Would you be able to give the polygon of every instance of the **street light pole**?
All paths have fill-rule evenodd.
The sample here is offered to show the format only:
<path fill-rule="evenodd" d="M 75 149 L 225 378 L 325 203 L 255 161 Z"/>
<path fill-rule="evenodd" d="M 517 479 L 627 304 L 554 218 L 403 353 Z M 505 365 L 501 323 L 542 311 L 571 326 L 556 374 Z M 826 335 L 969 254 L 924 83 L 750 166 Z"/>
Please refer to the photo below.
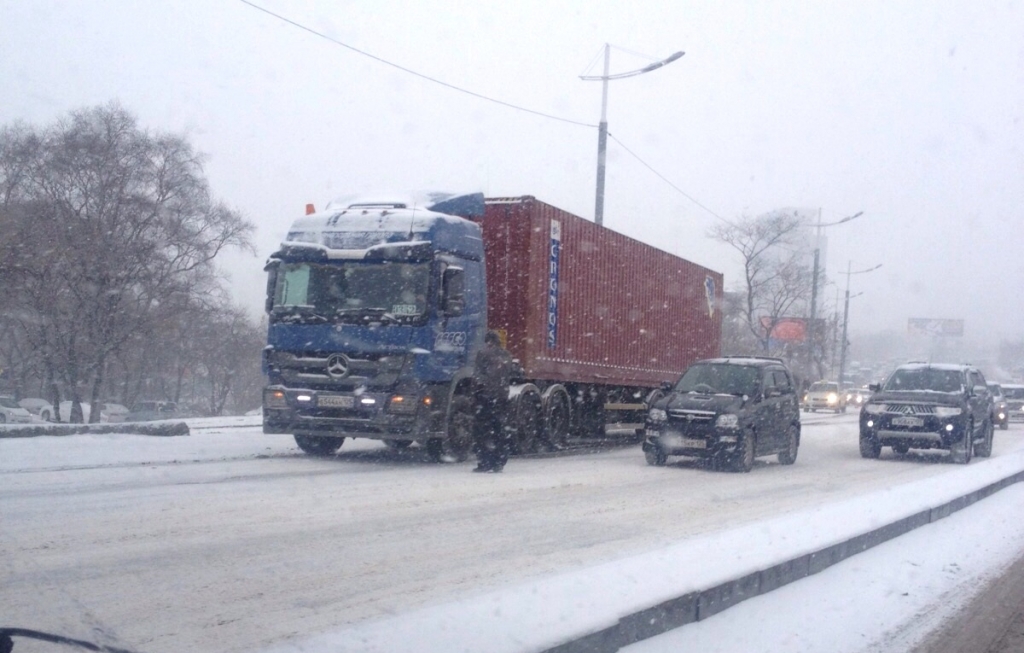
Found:
<path fill-rule="evenodd" d="M 854 274 L 862 274 L 872 272 L 880 268 L 883 264 L 879 264 L 871 268 L 854 272 L 851 271 L 852 262 L 848 261 L 847 280 L 845 295 L 845 300 L 841 349 L 839 372 L 837 380 L 841 385 L 845 373 L 845 369 L 848 340 L 848 319 L 850 296 L 850 277 Z"/>
<path fill-rule="evenodd" d="M 610 68 L 610 45 L 605 43 L 604 54 L 604 66 L 602 80 L 602 99 L 601 116 L 599 124 L 596 191 L 595 208 L 595 222 L 599 225 L 603 224 L 607 139 L 607 109 L 609 72 Z"/>
<path fill-rule="evenodd" d="M 807 352 L 808 356 L 807 367 L 808 373 L 814 362 L 815 343 L 817 303 L 820 251 L 820 235 L 823 228 L 835 226 L 851 221 L 863 215 L 862 211 L 830 223 L 821 223 L 821 209 L 819 209 L 814 240 L 812 280 L 812 290 L 810 306 L 810 316 L 808 322 L 808 345 Z"/>
<path fill-rule="evenodd" d="M 664 59 L 637 70 L 610 75 L 610 44 L 605 44 L 604 51 L 604 61 L 603 76 L 580 76 L 580 79 L 587 81 L 602 81 L 602 101 L 601 118 L 599 123 L 597 169 L 597 179 L 595 205 L 595 224 L 603 225 L 604 200 L 605 188 L 607 139 L 608 135 L 607 122 L 608 81 L 647 73 L 662 67 L 684 56 L 684 51 L 677 52 Z"/>

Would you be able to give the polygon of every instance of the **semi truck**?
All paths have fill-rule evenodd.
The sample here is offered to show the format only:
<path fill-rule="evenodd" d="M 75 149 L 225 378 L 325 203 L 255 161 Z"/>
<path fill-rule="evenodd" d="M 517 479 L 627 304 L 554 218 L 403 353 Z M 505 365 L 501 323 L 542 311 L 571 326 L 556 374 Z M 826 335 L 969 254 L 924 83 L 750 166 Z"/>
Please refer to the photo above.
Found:
<path fill-rule="evenodd" d="M 300 449 L 312 455 L 334 455 L 347 438 L 371 438 L 398 450 L 418 442 L 436 462 L 462 462 L 471 452 L 473 418 L 471 400 L 473 361 L 488 330 L 496 330 L 516 362 L 508 420 L 514 454 L 565 446 L 573 439 L 605 434 L 606 421 L 642 421 L 642 412 L 692 361 L 720 354 L 722 275 L 528 196 L 487 198 L 480 194 L 423 193 L 397 196 L 352 197 L 334 201 L 319 213 L 312 205 L 294 222 L 280 248 L 267 260 L 268 343 L 262 356 L 267 382 L 263 396 L 263 432 L 293 435 Z"/>

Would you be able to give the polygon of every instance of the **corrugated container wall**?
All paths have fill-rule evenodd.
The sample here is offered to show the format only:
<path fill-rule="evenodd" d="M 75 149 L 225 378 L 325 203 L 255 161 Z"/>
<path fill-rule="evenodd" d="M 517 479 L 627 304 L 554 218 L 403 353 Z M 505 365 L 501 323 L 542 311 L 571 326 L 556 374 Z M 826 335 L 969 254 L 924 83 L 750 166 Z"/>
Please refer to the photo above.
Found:
<path fill-rule="evenodd" d="M 489 327 L 505 331 L 510 353 L 522 363 L 528 379 L 614 385 L 655 386 L 662 381 L 673 381 L 692 361 L 720 354 L 722 275 L 527 196 L 488 199 L 482 223 L 486 259 Z"/>

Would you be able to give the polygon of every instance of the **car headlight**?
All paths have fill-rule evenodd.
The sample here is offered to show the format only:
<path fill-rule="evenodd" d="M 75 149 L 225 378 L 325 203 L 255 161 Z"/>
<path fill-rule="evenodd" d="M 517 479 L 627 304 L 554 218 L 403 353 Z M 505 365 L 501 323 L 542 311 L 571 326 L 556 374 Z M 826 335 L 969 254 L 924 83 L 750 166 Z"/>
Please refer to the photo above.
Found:
<path fill-rule="evenodd" d="M 656 408 L 649 409 L 648 418 L 651 422 L 660 423 L 667 421 L 667 414 L 665 410 Z"/>
<path fill-rule="evenodd" d="M 721 414 L 716 421 L 716 427 L 726 429 L 734 429 L 739 427 L 739 422 L 738 415 L 734 414 Z"/>
<path fill-rule="evenodd" d="M 963 411 L 961 407 L 939 406 L 935 406 L 935 415 L 938 417 L 952 417 L 960 415 Z"/>
<path fill-rule="evenodd" d="M 886 405 L 882 403 L 866 403 L 863 409 L 866 413 L 873 414 L 880 414 L 886 411 Z"/>
<path fill-rule="evenodd" d="M 827 402 L 831 404 L 835 404 L 838 400 L 838 396 L 834 393 L 829 393 L 827 396 Z"/>

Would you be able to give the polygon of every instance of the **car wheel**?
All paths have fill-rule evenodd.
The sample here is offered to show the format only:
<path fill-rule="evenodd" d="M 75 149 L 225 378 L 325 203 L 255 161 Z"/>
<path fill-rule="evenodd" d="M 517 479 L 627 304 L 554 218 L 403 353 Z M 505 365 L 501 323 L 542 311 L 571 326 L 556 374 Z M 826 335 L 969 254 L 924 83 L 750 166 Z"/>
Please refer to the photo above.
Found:
<path fill-rule="evenodd" d="M 648 465 L 655 466 L 664 466 L 667 461 L 667 456 L 661 448 L 657 445 L 651 445 L 644 449 L 645 458 Z"/>
<path fill-rule="evenodd" d="M 40 412 L 40 418 L 48 422 L 52 421 L 52 415 L 49 410 L 44 410 Z"/>
<path fill-rule="evenodd" d="M 297 444 L 302 451 L 308 454 L 318 456 L 330 456 L 337 452 L 341 447 L 344 442 L 345 438 L 341 437 L 323 436 L 300 434 L 295 434 L 294 438 Z"/>
<path fill-rule="evenodd" d="M 903 455 L 908 453 L 910 449 L 909 445 L 904 443 L 900 443 L 892 446 L 892 448 L 895 453 Z"/>
<path fill-rule="evenodd" d="M 778 454 L 778 460 L 780 464 L 787 465 L 791 465 L 795 463 L 798 454 L 799 438 L 799 433 L 796 425 L 790 425 L 787 434 L 787 448 Z"/>
<path fill-rule="evenodd" d="M 732 468 L 734 472 L 746 473 L 752 471 L 755 455 L 755 435 L 751 432 L 747 432 L 742 435 L 737 449 L 732 460 Z"/>
<path fill-rule="evenodd" d="M 1000 423 L 1000 429 L 1003 430 L 1008 430 L 1009 426 L 1008 421 L 1004 420 L 1004 421 Z"/>
<path fill-rule="evenodd" d="M 974 452 L 977 456 L 985 458 L 990 457 L 992 451 L 994 436 L 994 428 L 992 422 L 985 422 L 985 435 L 982 443 L 975 445 Z"/>
<path fill-rule="evenodd" d="M 968 425 L 960 441 L 953 444 L 950 449 L 950 458 L 953 463 L 958 464 L 969 464 L 973 453 L 974 426 L 972 421 Z"/>
<path fill-rule="evenodd" d="M 868 459 L 875 459 L 879 458 L 881 451 L 881 446 L 876 438 L 868 434 L 861 433 L 859 443 L 861 457 Z"/>

